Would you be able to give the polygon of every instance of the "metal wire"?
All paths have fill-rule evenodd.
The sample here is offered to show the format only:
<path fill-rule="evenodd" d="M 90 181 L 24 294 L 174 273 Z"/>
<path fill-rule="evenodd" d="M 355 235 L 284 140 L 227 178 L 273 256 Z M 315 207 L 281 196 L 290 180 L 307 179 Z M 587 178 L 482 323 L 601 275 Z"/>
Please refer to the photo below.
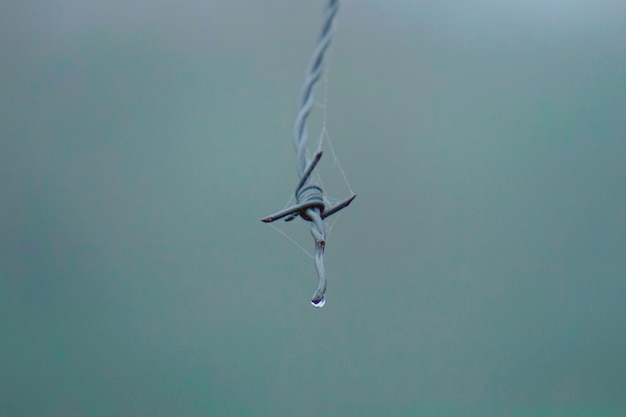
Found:
<path fill-rule="evenodd" d="M 308 154 L 308 138 L 307 119 L 314 105 L 314 98 L 313 89 L 322 74 L 324 55 L 329 46 L 332 39 L 334 23 L 340 0 L 330 0 L 324 13 L 322 29 L 316 46 L 309 63 L 300 95 L 299 110 L 294 123 L 293 138 L 293 143 L 296 153 L 297 170 L 300 180 L 295 190 L 296 204 L 262 219 L 263 222 L 272 222 L 284 217 L 288 221 L 298 216 L 311 223 L 311 233 L 315 241 L 315 255 L 314 259 L 318 277 L 318 286 L 310 301 L 314 307 L 323 307 L 325 303 L 326 277 L 323 259 L 326 240 L 326 231 L 323 219 L 348 206 L 357 195 L 352 196 L 326 211 L 325 207 L 322 188 L 311 180 L 311 173 L 321 158 L 322 152 L 318 152 L 311 158 Z"/>

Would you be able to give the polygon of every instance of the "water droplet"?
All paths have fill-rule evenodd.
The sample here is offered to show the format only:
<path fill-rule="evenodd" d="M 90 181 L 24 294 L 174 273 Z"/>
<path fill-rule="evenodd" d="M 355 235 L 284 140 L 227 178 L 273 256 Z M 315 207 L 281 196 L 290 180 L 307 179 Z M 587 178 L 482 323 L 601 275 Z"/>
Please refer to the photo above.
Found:
<path fill-rule="evenodd" d="M 316 302 L 317 301 L 312 300 L 311 303 L 314 307 L 319 308 L 323 307 L 325 304 L 325 298 L 322 298 L 322 299 Z"/>

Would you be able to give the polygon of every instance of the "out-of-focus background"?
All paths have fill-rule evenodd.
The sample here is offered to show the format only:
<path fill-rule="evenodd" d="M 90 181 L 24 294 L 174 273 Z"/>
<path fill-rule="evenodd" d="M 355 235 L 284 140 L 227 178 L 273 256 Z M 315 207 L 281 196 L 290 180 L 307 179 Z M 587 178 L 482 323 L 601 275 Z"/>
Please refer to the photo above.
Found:
<path fill-rule="evenodd" d="M 330 234 L 325 258 L 329 282 L 326 307 L 314 310 L 308 301 L 317 283 L 313 261 L 293 243 L 258 219 L 284 207 L 297 182 L 291 132 L 298 94 L 321 23 L 325 1 L 33 1 L 0 4 L 0 416 L 482 416 L 624 416 L 626 408 L 626 1 L 347 1 L 342 4 L 325 80 L 316 91 L 320 102 L 310 123 L 312 145 L 325 130 L 358 199 L 338 217 Z M 350 194 L 331 152 L 326 153 L 319 171 L 332 197 L 340 199 Z M 306 224 L 299 220 L 280 228 L 311 253 L 314 245 Z"/>

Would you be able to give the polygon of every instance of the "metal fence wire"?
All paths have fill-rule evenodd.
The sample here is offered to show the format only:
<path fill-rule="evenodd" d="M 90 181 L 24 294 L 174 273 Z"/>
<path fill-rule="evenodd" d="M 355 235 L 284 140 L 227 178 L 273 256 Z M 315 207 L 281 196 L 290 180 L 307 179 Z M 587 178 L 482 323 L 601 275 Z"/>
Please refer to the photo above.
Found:
<path fill-rule="evenodd" d="M 307 119 L 314 105 L 314 95 L 313 90 L 323 71 L 323 59 L 332 39 L 335 19 L 338 10 L 339 0 L 330 0 L 324 13 L 322 29 L 316 46 L 309 63 L 300 95 L 299 108 L 294 124 L 293 137 L 293 143 L 296 154 L 297 170 L 300 180 L 295 191 L 296 204 L 262 219 L 263 222 L 271 222 L 283 218 L 287 221 L 291 220 L 298 216 L 311 223 L 311 233 L 315 241 L 315 255 L 314 259 L 318 277 L 318 286 L 310 301 L 314 307 L 323 307 L 325 303 L 326 277 L 323 259 L 326 239 L 326 232 L 324 219 L 346 207 L 353 201 L 356 195 L 351 196 L 330 209 L 325 208 L 323 191 L 320 185 L 316 184 L 310 176 L 322 156 L 321 149 L 311 157 L 308 152 L 308 136 Z"/>

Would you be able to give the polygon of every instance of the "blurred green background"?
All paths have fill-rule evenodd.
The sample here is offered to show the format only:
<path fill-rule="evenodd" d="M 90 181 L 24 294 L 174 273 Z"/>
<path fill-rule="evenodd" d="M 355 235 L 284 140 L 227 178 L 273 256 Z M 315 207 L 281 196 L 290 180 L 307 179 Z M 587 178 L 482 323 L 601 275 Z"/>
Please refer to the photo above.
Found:
<path fill-rule="evenodd" d="M 39 416 L 515 416 L 626 416 L 626 3 L 622 1 L 346 1 L 340 9 L 326 83 L 316 90 L 326 109 L 317 108 L 310 124 L 313 144 L 325 127 L 357 198 L 336 220 L 324 256 L 329 280 L 326 308 L 314 310 L 308 301 L 317 284 L 314 263 L 292 243 L 259 219 L 284 206 L 297 182 L 291 136 L 296 100 L 321 22 L 325 1 L 49 1 L 25 0 L 0 4 L 0 417 Z M 328 151 L 319 170 L 331 196 L 341 200 L 349 194 Z M 280 227 L 309 251 L 314 250 L 307 224 L 300 221 Z"/>

